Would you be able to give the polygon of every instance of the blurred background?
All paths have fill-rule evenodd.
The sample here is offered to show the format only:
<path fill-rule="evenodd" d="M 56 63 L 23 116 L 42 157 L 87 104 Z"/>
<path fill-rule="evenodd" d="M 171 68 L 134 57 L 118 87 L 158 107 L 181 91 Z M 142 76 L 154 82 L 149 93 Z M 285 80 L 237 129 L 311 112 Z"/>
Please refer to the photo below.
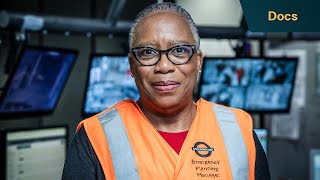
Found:
<path fill-rule="evenodd" d="M 76 1 L 66 0 L 62 1 L 32 0 L 25 1 L 9 0 L 0 2 L 0 161 L 0 179 L 60 179 L 67 147 L 75 132 L 78 122 L 105 109 L 115 103 L 126 98 L 138 99 L 139 95 L 134 83 L 127 63 L 128 43 L 128 31 L 139 11 L 151 4 L 164 1 L 148 0 L 129 1 L 125 0 L 90 0 Z M 244 109 L 252 115 L 255 129 L 267 154 L 272 179 L 284 180 L 289 179 L 320 179 L 320 102 L 320 32 L 309 33 L 299 32 L 282 33 L 268 32 L 249 32 L 239 1 L 233 0 L 166 0 L 182 6 L 190 13 L 198 27 L 201 40 L 200 48 L 205 56 L 204 65 L 195 90 L 194 101 L 201 97 L 210 101 Z"/>

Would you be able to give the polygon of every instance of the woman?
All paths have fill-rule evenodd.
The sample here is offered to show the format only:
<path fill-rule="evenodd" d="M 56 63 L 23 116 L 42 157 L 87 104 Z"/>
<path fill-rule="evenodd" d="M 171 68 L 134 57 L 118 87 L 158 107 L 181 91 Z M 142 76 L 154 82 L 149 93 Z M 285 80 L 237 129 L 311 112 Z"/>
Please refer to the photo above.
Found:
<path fill-rule="evenodd" d="M 149 6 L 138 15 L 130 31 L 129 38 L 130 53 L 129 54 L 129 61 L 133 79 L 134 78 L 140 94 L 140 99 L 136 102 L 129 100 L 125 100 L 98 114 L 81 122 L 78 127 L 77 132 L 69 148 L 62 179 L 76 178 L 85 179 L 200 179 L 204 178 L 227 179 L 270 179 L 267 162 L 257 138 L 253 134 L 251 117 L 242 110 L 216 105 L 201 99 L 196 103 L 192 102 L 193 92 L 197 77 L 201 71 L 203 56 L 199 49 L 200 39 L 195 25 L 188 12 L 176 4 L 168 3 L 160 3 Z"/>

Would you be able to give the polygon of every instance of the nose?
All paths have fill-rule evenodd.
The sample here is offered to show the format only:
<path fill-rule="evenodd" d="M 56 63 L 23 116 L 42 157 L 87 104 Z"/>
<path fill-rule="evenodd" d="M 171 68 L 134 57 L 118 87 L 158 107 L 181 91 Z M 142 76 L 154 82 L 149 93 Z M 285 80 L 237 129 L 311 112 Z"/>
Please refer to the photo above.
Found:
<path fill-rule="evenodd" d="M 155 73 L 160 73 L 164 74 L 172 72 L 176 71 L 175 70 L 175 66 L 168 58 L 166 53 L 161 53 L 160 55 L 160 59 L 158 63 L 155 66 Z"/>

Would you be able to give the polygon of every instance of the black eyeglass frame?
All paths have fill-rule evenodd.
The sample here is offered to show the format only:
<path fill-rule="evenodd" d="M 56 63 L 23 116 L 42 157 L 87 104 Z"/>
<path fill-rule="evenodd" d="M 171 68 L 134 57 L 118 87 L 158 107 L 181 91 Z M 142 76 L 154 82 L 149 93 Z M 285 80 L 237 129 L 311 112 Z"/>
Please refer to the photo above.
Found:
<path fill-rule="evenodd" d="M 179 45 L 170 48 L 166 50 L 160 50 L 150 47 L 146 47 L 142 46 L 133 48 L 132 47 L 131 52 L 137 61 L 143 66 L 153 66 L 157 64 L 160 60 L 161 58 L 161 54 L 166 54 L 168 60 L 175 65 L 181 65 L 185 64 L 190 60 L 197 50 L 196 45 Z M 168 54 L 172 49 L 180 47 L 186 47 L 184 46 L 190 47 L 192 50 L 191 56 L 189 58 L 186 62 L 179 64 L 181 63 L 175 63 L 169 58 Z M 136 52 L 138 49 L 142 49 L 143 48 L 148 48 L 153 50 L 159 53 L 159 58 L 154 64 L 146 65 L 145 65 L 140 61 L 139 60 L 136 54 Z"/>

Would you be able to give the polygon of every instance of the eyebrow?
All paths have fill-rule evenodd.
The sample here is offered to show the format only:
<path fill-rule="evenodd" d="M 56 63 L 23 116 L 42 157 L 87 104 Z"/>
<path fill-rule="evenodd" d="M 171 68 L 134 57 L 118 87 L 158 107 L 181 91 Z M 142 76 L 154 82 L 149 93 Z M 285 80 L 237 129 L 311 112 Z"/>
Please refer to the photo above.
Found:
<path fill-rule="evenodd" d="M 157 47 L 157 43 L 155 42 L 142 42 L 144 43 L 140 43 L 136 46 L 139 47 L 149 47 L 149 46 L 153 47 Z"/>
<path fill-rule="evenodd" d="M 189 44 L 187 45 L 194 44 L 187 41 L 181 40 L 171 40 L 173 41 L 169 41 L 167 44 L 168 47 L 172 47 L 178 45 L 185 44 Z M 150 41 L 152 42 L 146 42 L 140 43 L 136 46 L 139 47 L 155 47 L 155 48 L 160 46 L 158 42 L 154 42 Z"/>
<path fill-rule="evenodd" d="M 171 46 L 174 45 L 187 44 L 189 45 L 194 43 L 187 42 L 189 41 L 179 40 L 174 40 L 172 41 L 171 41 L 167 44 Z"/>

